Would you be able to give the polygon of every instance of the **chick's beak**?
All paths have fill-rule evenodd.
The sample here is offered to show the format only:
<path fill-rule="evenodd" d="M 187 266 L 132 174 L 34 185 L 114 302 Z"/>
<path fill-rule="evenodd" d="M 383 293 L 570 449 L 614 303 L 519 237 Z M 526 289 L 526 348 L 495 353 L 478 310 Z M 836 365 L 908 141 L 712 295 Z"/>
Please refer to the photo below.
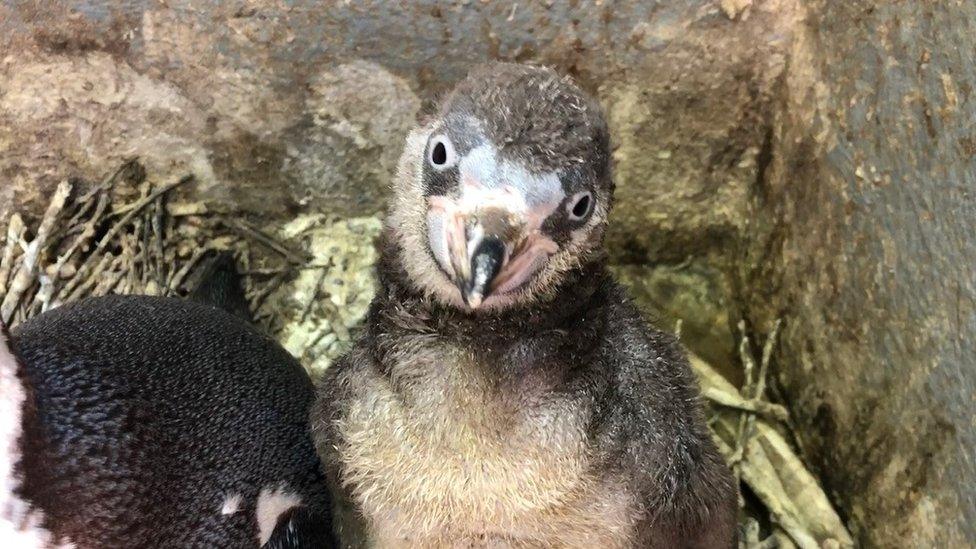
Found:
<path fill-rule="evenodd" d="M 477 245 L 471 258 L 470 275 L 467 281 L 462 281 L 460 288 L 462 297 L 467 305 L 472 308 L 478 308 L 488 292 L 491 284 L 495 279 L 501 270 L 505 260 L 506 246 L 498 237 L 490 236 L 482 239 Z"/>
<path fill-rule="evenodd" d="M 465 304 L 472 309 L 478 308 L 489 297 L 514 291 L 527 282 L 558 248 L 554 242 L 540 232 L 541 223 L 551 211 L 551 205 L 529 206 L 511 188 L 496 191 L 478 192 L 473 199 L 470 194 L 457 200 L 440 196 L 430 197 L 428 215 L 428 236 L 431 249 L 442 269 L 457 287 Z"/>

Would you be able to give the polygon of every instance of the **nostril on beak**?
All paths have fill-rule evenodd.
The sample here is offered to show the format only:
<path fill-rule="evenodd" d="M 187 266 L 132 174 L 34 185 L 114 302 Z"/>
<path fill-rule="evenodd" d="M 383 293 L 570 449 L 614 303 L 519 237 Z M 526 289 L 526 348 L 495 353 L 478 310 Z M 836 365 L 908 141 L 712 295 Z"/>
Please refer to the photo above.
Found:
<path fill-rule="evenodd" d="M 506 250 L 505 245 L 501 239 L 492 236 L 483 238 L 478 244 L 471 257 L 470 279 L 464 282 L 461 293 L 467 305 L 474 309 L 480 306 L 492 282 L 500 271 L 504 262 Z"/>

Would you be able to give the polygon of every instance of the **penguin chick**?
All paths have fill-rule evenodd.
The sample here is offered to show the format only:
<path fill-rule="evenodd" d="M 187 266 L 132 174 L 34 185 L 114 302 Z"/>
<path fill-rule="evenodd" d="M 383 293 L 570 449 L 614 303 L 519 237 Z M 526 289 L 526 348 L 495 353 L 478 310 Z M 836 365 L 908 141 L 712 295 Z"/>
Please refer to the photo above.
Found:
<path fill-rule="evenodd" d="M 10 499 L 20 505 L 7 521 L 22 533 L 30 526 L 42 548 L 61 542 L 74 547 L 178 547 L 239 548 L 332 547 L 328 492 L 306 423 L 314 394 L 311 382 L 300 365 L 279 346 L 243 320 L 217 308 L 189 300 L 138 296 L 109 296 L 66 305 L 29 320 L 14 330 L 12 342 L 0 341 L 0 405 L 23 411 L 18 432 L 1 440 L 10 450 L 12 481 L 1 486 L 0 503 Z M 19 361 L 13 391 L 7 391 L 10 365 Z"/>
<path fill-rule="evenodd" d="M 599 106 L 570 82 L 545 68 L 496 63 L 473 71 L 446 99 L 437 114 L 409 135 L 398 169 L 378 269 L 380 288 L 367 316 L 365 330 L 351 351 L 325 373 L 311 417 L 313 435 L 336 498 L 336 523 L 343 544 L 392 547 L 732 547 L 736 537 L 737 489 L 704 424 L 696 382 L 676 339 L 648 326 L 607 270 L 602 240 L 613 195 L 608 130 Z"/>

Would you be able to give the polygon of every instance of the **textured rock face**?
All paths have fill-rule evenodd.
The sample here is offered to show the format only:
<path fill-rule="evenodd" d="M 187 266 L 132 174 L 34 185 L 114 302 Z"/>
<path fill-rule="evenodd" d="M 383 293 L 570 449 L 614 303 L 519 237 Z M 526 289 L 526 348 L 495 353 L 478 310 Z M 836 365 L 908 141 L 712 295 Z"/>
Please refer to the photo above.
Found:
<path fill-rule="evenodd" d="M 348 349 L 367 311 L 376 289 L 375 264 L 378 258 L 375 242 L 381 231 L 381 221 L 375 217 L 353 218 L 330 222 L 320 215 L 308 215 L 299 217 L 281 228 L 278 235 L 284 239 L 305 241 L 308 251 L 321 267 L 305 269 L 271 296 L 259 312 L 271 318 L 271 328 L 276 333 L 283 347 L 295 356 L 315 375 L 319 375 Z"/>
<path fill-rule="evenodd" d="M 976 5 L 970 2 L 913 3 L 812 1 L 804 31 L 796 36 L 784 90 L 784 105 L 775 125 L 775 143 L 766 175 L 752 258 L 742 263 L 742 300 L 756 330 L 767 329 L 772 318 L 784 316 L 778 376 L 804 434 L 804 449 L 838 499 L 866 547 L 968 547 L 976 543 L 976 400 L 976 344 L 976 170 L 973 122 L 976 117 Z"/>
<path fill-rule="evenodd" d="M 0 160 L 0 170 L 13 185 L 7 189 L 1 214 L 13 193 L 36 212 L 42 199 L 27 182 L 42 174 L 41 197 L 62 177 L 79 175 L 95 180 L 124 156 L 138 153 L 155 173 L 197 172 L 206 196 L 227 201 L 269 218 L 289 216 L 301 208 L 350 216 L 380 212 L 395 156 L 421 104 L 448 88 L 475 63 L 496 59 L 544 62 L 574 75 L 604 102 L 616 136 L 619 201 L 611 242 L 625 260 L 675 259 L 729 242 L 740 230 L 764 135 L 772 84 L 782 68 L 790 4 L 775 0 L 726 6 L 707 0 L 668 2 L 380 2 L 313 3 L 170 1 L 165 8 L 147 0 L 107 3 L 89 0 L 75 3 L 37 2 L 0 5 L 0 107 L 1 143 L 13 151 Z M 42 117 L 31 113 L 37 96 L 46 107 Z"/>
<path fill-rule="evenodd" d="M 395 168 L 406 132 L 415 124 L 420 102 L 405 82 L 372 63 L 357 61 L 320 74 L 309 83 L 310 92 L 306 100 L 306 111 L 312 115 L 312 127 L 300 127 L 291 132 L 295 142 L 286 144 L 289 164 L 285 170 L 294 177 L 300 196 L 299 204 L 312 206 L 315 210 L 348 215 L 379 212 L 384 208 L 386 191 Z"/>
<path fill-rule="evenodd" d="M 15 200 L 23 208 L 39 211 L 57 180 L 78 176 L 95 181 L 126 157 L 139 156 L 149 171 L 164 180 L 190 173 L 197 175 L 197 191 L 202 197 L 276 219 L 301 207 L 335 212 L 345 216 L 382 211 L 384 190 L 401 144 L 421 104 L 404 82 L 375 64 L 357 61 L 315 74 L 302 101 L 291 106 L 260 80 L 246 81 L 227 71 L 212 75 L 228 94 L 202 101 L 177 85 L 136 71 L 132 66 L 104 52 L 92 51 L 74 55 L 35 53 L 3 60 L 0 72 L 0 145 L 8 152 L 0 158 L 0 170 L 10 182 L 0 214 Z"/>
<path fill-rule="evenodd" d="M 167 172 L 175 168 L 196 173 L 205 186 L 215 185 L 213 171 L 205 150 L 195 137 L 206 129 L 203 112 L 172 86 L 140 74 L 106 54 L 97 52 L 81 56 L 42 56 L 4 59 L 0 68 L 0 87 L 4 90 L 0 98 L 0 146 L 5 152 L 0 158 L 0 168 L 5 178 L 4 193 L 12 193 L 19 204 L 35 211 L 43 209 L 57 181 L 78 174 L 90 175 L 95 180 L 126 156 L 144 156 L 149 169 Z M 11 206 L 11 201 L 0 202 L 0 215 Z"/>

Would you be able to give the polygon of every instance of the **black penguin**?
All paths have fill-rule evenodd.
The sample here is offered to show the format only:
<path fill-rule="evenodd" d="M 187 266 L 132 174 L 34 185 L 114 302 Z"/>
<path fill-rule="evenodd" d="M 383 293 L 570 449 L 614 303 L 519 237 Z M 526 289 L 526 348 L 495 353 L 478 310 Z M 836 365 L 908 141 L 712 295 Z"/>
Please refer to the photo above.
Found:
<path fill-rule="evenodd" d="M 545 68 L 496 63 L 473 71 L 446 99 L 438 113 L 410 134 L 397 172 L 379 265 L 380 289 L 370 309 L 363 334 L 352 350 L 325 373 L 311 417 L 313 434 L 337 501 L 335 520 L 345 546 L 367 543 L 385 547 L 732 547 L 736 542 L 737 486 L 708 434 L 700 407 L 696 381 L 675 338 L 648 326 L 608 272 L 602 241 L 613 194 L 608 129 L 599 106 L 568 80 Z"/>
<path fill-rule="evenodd" d="M 287 352 L 244 320 L 210 304 L 174 298 L 115 296 L 84 300 L 49 311 L 18 326 L 8 344 L 0 344 L 0 366 L 17 369 L 15 391 L 2 395 L 2 405 L 21 410 L 22 420 L 16 443 L 6 461 L 16 463 L 5 497 L 20 509 L 4 519 L 12 532 L 33 528 L 44 546 L 60 543 L 83 547 L 163 548 L 333 547 L 327 490 L 306 424 L 314 390 L 306 373 Z M 198 295 L 216 294 L 225 307 L 244 302 L 238 285 L 229 291 L 212 288 Z M 227 277 L 226 259 L 212 275 L 225 277 L 223 284 L 238 284 Z"/>

